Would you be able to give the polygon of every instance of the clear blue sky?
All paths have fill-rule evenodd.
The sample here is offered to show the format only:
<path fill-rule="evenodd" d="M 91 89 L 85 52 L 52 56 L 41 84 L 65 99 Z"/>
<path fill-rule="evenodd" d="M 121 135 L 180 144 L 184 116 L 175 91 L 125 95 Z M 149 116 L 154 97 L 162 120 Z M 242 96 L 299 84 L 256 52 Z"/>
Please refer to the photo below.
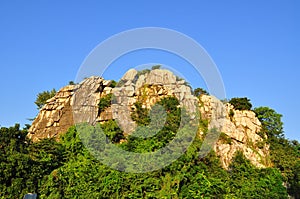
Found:
<path fill-rule="evenodd" d="M 0 57 L 1 71 L 0 86 L 1 90 L 0 105 L 0 126 L 10 126 L 16 123 L 31 123 L 26 119 L 35 117 L 38 111 L 34 103 L 37 93 L 54 88 L 58 89 L 74 79 L 81 64 L 90 51 L 102 41 L 119 32 L 134 28 L 153 26 L 173 29 L 183 33 L 193 38 L 205 48 L 217 65 L 222 76 L 226 88 L 227 98 L 238 97 L 246 97 L 250 98 L 254 106 L 269 106 L 283 115 L 285 133 L 288 138 L 300 140 L 299 118 L 300 80 L 300 29 L 299 16 L 300 4 L 298 0 L 242 1 L 217 1 L 211 0 L 203 1 L 199 0 L 191 1 L 140 1 L 135 0 L 125 1 L 23 1 L 0 1 Z M 116 69 L 114 73 L 107 73 L 107 76 L 116 79 L 120 78 L 122 72 L 132 67 L 145 63 L 164 63 L 168 65 L 174 64 L 178 71 L 188 75 L 193 72 L 175 65 L 176 59 L 167 60 L 168 56 L 155 52 L 144 52 L 116 61 L 121 69 Z M 204 86 L 200 78 L 198 82 L 194 80 L 190 83 L 194 86 Z"/>

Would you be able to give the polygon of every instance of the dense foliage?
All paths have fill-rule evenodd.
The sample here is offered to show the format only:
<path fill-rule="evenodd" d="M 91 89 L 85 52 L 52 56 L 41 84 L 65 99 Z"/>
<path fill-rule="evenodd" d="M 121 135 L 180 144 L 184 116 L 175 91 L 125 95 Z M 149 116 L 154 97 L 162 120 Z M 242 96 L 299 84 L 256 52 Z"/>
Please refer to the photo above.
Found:
<path fill-rule="evenodd" d="M 13 127 L 0 129 L 0 198 L 22 198 L 25 193 L 33 192 L 37 193 L 39 198 L 51 198 L 55 199 L 62 198 L 272 198 L 276 199 L 287 198 L 287 191 L 299 199 L 300 147 L 299 142 L 289 142 L 276 132 L 275 137 L 269 136 L 268 141 L 271 145 L 272 159 L 275 168 L 260 169 L 255 167 L 239 151 L 235 156 L 228 170 L 222 168 L 219 159 L 213 151 L 205 157 L 200 159 L 198 155 L 201 145 L 201 139 L 196 137 L 185 153 L 178 159 L 166 167 L 152 172 L 136 174 L 118 171 L 106 166 L 92 156 L 82 143 L 75 127 L 71 127 L 66 134 L 62 135 L 58 142 L 52 139 L 45 139 L 34 144 L 26 138 L 27 128 L 21 130 L 18 124 Z M 189 120 L 184 111 L 178 107 L 178 99 L 170 97 L 162 99 L 158 104 L 166 109 L 167 117 L 162 129 L 152 137 L 140 138 L 133 136 L 124 137 L 123 133 L 114 120 L 101 124 L 103 130 L 107 137 L 114 145 L 133 152 L 142 153 L 156 150 L 166 145 L 175 135 L 181 121 L 188 122 Z M 147 110 L 140 110 L 136 115 L 138 120 L 149 119 L 149 115 L 142 112 Z M 264 114 L 257 109 L 257 114 L 261 121 L 265 121 Z M 274 128 L 267 128 L 270 123 L 266 123 L 264 130 L 267 135 L 273 135 L 268 131 Z M 138 126 L 145 127 L 145 123 L 141 122 Z M 224 140 L 229 142 L 228 138 L 223 135 Z M 274 122 L 274 127 L 281 124 Z M 287 184 L 287 188 L 283 186 L 283 182 Z M 204 125 L 207 121 L 200 123 Z"/>
<path fill-rule="evenodd" d="M 98 106 L 99 110 L 99 113 L 103 112 L 103 111 L 111 105 L 112 95 L 113 94 L 109 94 L 101 98 L 100 99 Z"/>
<path fill-rule="evenodd" d="M 198 97 L 202 95 L 209 95 L 209 94 L 205 89 L 201 88 L 196 88 L 196 90 L 195 88 L 193 92 L 196 97 Z"/>
<path fill-rule="evenodd" d="M 241 98 L 232 98 L 229 102 L 230 104 L 234 106 L 235 109 L 240 110 L 251 110 L 252 106 L 251 102 L 249 101 L 251 100 L 245 97 Z"/>
<path fill-rule="evenodd" d="M 0 157 L 1 161 L 0 170 L 0 198 L 20 198 L 26 193 L 33 192 L 40 193 L 41 180 L 45 176 L 49 175 L 53 170 L 62 166 L 65 159 L 64 148 L 62 144 L 52 139 L 45 139 L 37 143 L 31 143 L 26 137 L 27 133 L 27 129 L 20 130 L 19 125 L 17 124 L 13 127 L 8 128 L 2 127 L 0 130 Z"/>
<path fill-rule="evenodd" d="M 281 120 L 282 115 L 277 113 L 276 111 L 270 108 L 266 107 L 259 107 L 254 109 L 256 115 L 262 124 L 262 131 L 261 129 L 262 136 L 267 136 L 267 141 L 270 145 L 270 150 L 271 160 L 276 168 L 280 170 L 284 178 L 289 194 L 294 196 L 296 198 L 300 198 L 300 146 L 299 142 L 295 141 L 289 141 L 284 138 L 283 126 L 283 122 Z"/>
<path fill-rule="evenodd" d="M 228 172 L 221 168 L 219 160 L 213 152 L 203 159 L 199 159 L 197 153 L 202 142 L 197 138 L 189 148 L 186 153 L 173 163 L 165 168 L 153 172 L 138 174 L 128 173 L 114 170 L 104 165 L 95 159 L 85 148 L 82 144 L 74 127 L 70 128 L 68 132 L 57 142 L 50 140 L 46 140 L 35 144 L 23 142 L 25 137 L 18 138 L 19 133 L 24 133 L 27 131 L 19 130 L 18 126 L 8 129 L 1 129 L 1 133 L 9 132 L 11 136 L 7 136 L 7 140 L 1 140 L 1 144 L 18 142 L 18 144 L 7 147 L 7 151 L 12 151 L 13 153 L 2 153 L 2 160 L 7 159 L 1 163 L 1 189 L 0 196 L 3 198 L 21 198 L 26 192 L 37 192 L 40 198 L 51 198 L 55 199 L 60 198 L 272 198 L 286 198 L 286 190 L 282 185 L 282 177 L 277 169 L 257 169 L 248 162 L 241 153 L 237 154 Z M 138 146 L 133 150 L 142 151 L 143 147 L 148 147 L 151 141 L 149 140 Z M 10 169 L 14 169 L 14 171 L 7 171 Z"/>
<path fill-rule="evenodd" d="M 161 65 L 156 65 L 152 66 L 151 70 L 160 69 L 161 67 Z"/>
<path fill-rule="evenodd" d="M 44 91 L 40 93 L 38 93 L 35 103 L 37 105 L 38 109 L 41 109 L 45 104 L 47 100 L 55 96 L 56 92 L 55 88 L 54 90 L 53 88 L 51 91 Z"/>

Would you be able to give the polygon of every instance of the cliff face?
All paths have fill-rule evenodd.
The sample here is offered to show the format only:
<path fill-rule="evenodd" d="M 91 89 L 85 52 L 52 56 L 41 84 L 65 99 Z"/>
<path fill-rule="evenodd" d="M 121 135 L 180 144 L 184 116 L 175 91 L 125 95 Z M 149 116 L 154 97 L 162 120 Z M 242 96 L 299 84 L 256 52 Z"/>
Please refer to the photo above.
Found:
<path fill-rule="evenodd" d="M 263 142 L 263 138 L 259 136 L 259 133 L 261 128 L 261 124 L 253 111 L 243 110 L 244 111 L 236 110 L 231 104 L 227 103 L 224 108 L 220 109 L 220 101 L 210 96 L 206 95 L 202 95 L 199 100 L 200 105 L 199 105 L 202 118 L 208 120 L 209 124 L 208 128 L 212 128 L 214 122 L 212 117 L 214 111 L 220 111 L 219 116 L 222 121 L 218 121 L 219 126 L 218 129 L 221 133 L 220 137 L 216 144 L 214 145 L 214 149 L 220 158 L 222 165 L 227 169 L 231 161 L 234 156 L 235 152 L 242 151 L 246 158 L 250 160 L 255 167 L 265 167 L 269 165 L 268 159 L 269 151 L 269 146 Z"/>
<path fill-rule="evenodd" d="M 86 79 L 78 85 L 70 85 L 59 90 L 55 96 L 47 101 L 46 105 L 41 109 L 37 117 L 34 121 L 29 131 L 28 137 L 35 141 L 49 137 L 56 137 L 60 134 L 66 132 L 68 128 L 76 123 L 87 122 L 93 124 L 106 121 L 110 119 L 116 119 L 120 127 L 126 135 L 130 134 L 136 127 L 136 123 L 132 120 L 130 115 L 134 109 L 134 103 L 138 101 L 141 102 L 143 107 L 149 108 L 162 98 L 169 96 L 175 96 L 179 101 L 181 106 L 186 108 L 189 113 L 193 116 L 199 111 L 202 119 L 208 121 L 208 128 L 218 128 L 222 133 L 214 148 L 216 152 L 220 157 L 223 166 L 227 168 L 236 151 L 240 150 L 256 167 L 264 167 L 268 165 L 267 161 L 268 157 L 268 145 L 263 143 L 263 139 L 258 135 L 261 124 L 252 111 L 242 111 L 234 110 L 233 106 L 229 104 L 224 104 L 220 101 L 208 95 L 203 95 L 199 98 L 192 95 L 191 89 L 185 81 L 178 79 L 171 71 L 159 69 L 141 73 L 131 68 L 122 78 L 119 83 L 118 87 L 111 88 L 111 81 L 105 80 L 99 77 L 91 77 Z M 101 98 L 113 93 L 113 104 L 100 112 L 98 106 Z M 203 136 L 203 132 L 199 132 L 199 136 Z"/>
<path fill-rule="evenodd" d="M 60 133 L 66 132 L 70 126 L 74 125 L 71 102 L 74 91 L 75 86 L 69 85 L 59 90 L 55 96 L 47 101 L 47 102 L 42 108 L 30 127 L 28 137 L 32 139 L 33 141 L 37 141 L 44 138 L 56 137 Z"/>

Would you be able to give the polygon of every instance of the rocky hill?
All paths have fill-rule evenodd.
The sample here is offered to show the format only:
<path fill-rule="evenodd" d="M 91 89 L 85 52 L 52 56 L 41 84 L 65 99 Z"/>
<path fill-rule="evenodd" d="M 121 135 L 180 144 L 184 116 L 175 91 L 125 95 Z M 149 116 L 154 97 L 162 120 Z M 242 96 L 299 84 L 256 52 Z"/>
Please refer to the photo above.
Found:
<path fill-rule="evenodd" d="M 213 147 L 220 159 L 224 168 L 228 167 L 236 151 L 242 151 L 246 157 L 257 167 L 268 167 L 269 146 L 263 142 L 263 138 L 259 136 L 261 125 L 259 121 L 255 116 L 254 112 L 235 110 L 233 106 L 228 103 L 224 103 L 217 99 L 208 95 L 194 96 L 190 87 L 186 81 L 179 78 L 169 71 L 161 69 L 138 71 L 131 69 L 125 73 L 119 82 L 117 87 L 109 80 L 105 80 L 100 77 L 93 77 L 87 78 L 77 85 L 69 85 L 59 90 L 55 96 L 47 101 L 32 124 L 29 132 L 28 137 L 35 141 L 45 138 L 54 137 L 58 138 L 59 134 L 66 132 L 69 127 L 77 123 L 86 122 L 93 124 L 100 122 L 104 122 L 113 119 L 117 120 L 120 127 L 124 132 L 124 136 L 130 134 L 137 126 L 136 122 L 132 120 L 131 114 L 135 109 L 134 103 L 140 102 L 144 108 L 152 109 L 150 108 L 161 99 L 170 96 L 176 97 L 179 101 L 181 107 L 185 107 L 194 120 L 196 114 L 200 111 L 201 120 L 207 122 L 207 129 L 217 128 L 222 134 L 217 142 Z M 101 109 L 99 107 L 99 102 L 104 100 L 104 99 L 115 102 Z M 200 129 L 197 135 L 201 137 L 205 136 L 204 129 Z"/>

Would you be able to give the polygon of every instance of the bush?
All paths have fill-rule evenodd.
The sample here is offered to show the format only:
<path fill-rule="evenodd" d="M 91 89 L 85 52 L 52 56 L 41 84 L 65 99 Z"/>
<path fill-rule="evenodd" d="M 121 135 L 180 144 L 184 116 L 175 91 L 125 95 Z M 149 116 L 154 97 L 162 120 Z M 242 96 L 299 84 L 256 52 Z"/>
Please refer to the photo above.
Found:
<path fill-rule="evenodd" d="M 198 97 L 202 95 L 209 95 L 209 94 L 205 89 L 201 88 L 198 88 L 194 89 L 194 94 L 197 98 Z"/>
<path fill-rule="evenodd" d="M 245 97 L 242 98 L 233 98 L 228 102 L 232 105 L 233 105 L 236 110 L 251 110 L 252 106 L 251 102 L 249 101 L 251 100 Z"/>
<path fill-rule="evenodd" d="M 99 109 L 99 113 L 103 112 L 103 111 L 111 105 L 112 94 L 109 94 L 105 96 L 101 98 L 100 97 L 100 101 L 98 105 Z"/>
<path fill-rule="evenodd" d="M 45 105 L 47 100 L 55 96 L 56 92 L 55 88 L 54 90 L 53 88 L 51 91 L 44 91 L 38 94 L 37 97 L 36 101 L 34 102 L 37 106 L 39 110 L 40 109 Z"/>
<path fill-rule="evenodd" d="M 231 121 L 233 121 L 234 113 L 233 109 L 230 109 L 229 116 Z"/>
<path fill-rule="evenodd" d="M 226 134 L 222 132 L 221 133 L 219 137 L 219 140 L 223 141 L 221 142 L 225 144 L 230 144 L 231 146 L 232 142 L 232 139 Z"/>
<path fill-rule="evenodd" d="M 150 70 L 148 69 L 143 69 L 145 70 L 138 71 L 137 75 L 138 77 L 142 75 L 144 75 L 150 73 Z"/>
<path fill-rule="evenodd" d="M 154 67 L 153 65 L 151 69 L 153 70 L 162 68 L 161 67 L 161 65 L 154 65 Z"/>
<path fill-rule="evenodd" d="M 121 139 L 123 139 L 125 138 L 123 132 L 119 127 L 116 121 L 114 120 L 109 120 L 100 125 L 106 135 L 111 141 L 113 143 L 119 143 Z"/>
<path fill-rule="evenodd" d="M 112 80 L 110 86 L 111 88 L 115 88 L 117 84 L 118 83 L 114 80 Z"/>
<path fill-rule="evenodd" d="M 149 125 L 150 121 L 149 112 L 149 110 L 145 108 L 142 108 L 142 103 L 140 102 L 136 102 L 135 104 L 134 102 L 135 109 L 133 113 L 132 111 L 131 117 L 134 122 L 135 120 L 137 124 L 140 125 L 144 126 Z"/>

